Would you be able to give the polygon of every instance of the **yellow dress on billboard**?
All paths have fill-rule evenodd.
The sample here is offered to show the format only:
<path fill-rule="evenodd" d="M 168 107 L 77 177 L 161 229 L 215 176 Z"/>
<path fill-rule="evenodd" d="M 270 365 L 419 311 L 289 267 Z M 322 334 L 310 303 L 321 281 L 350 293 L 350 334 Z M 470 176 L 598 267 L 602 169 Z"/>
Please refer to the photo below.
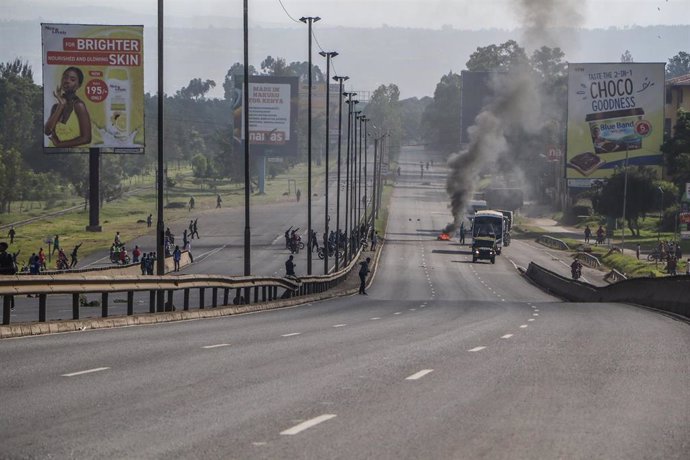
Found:
<path fill-rule="evenodd" d="M 80 134 L 79 121 L 74 109 L 73 109 L 65 123 L 59 122 L 55 125 L 54 131 L 57 137 L 61 141 L 65 141 L 77 138 Z M 51 147 L 55 147 L 51 139 Z"/>

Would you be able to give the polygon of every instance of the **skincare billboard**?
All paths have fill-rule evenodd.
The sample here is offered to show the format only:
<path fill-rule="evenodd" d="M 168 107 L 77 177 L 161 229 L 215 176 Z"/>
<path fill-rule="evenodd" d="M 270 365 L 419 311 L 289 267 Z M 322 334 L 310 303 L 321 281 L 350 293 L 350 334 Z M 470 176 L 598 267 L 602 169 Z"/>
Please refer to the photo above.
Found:
<path fill-rule="evenodd" d="M 42 24 L 44 127 L 44 150 L 49 153 L 62 152 L 86 152 L 95 147 L 102 152 L 127 153 L 144 153 L 143 30 L 143 26 L 86 25 L 66 24 Z"/>
<path fill-rule="evenodd" d="M 663 141 L 664 111 L 664 63 L 570 63 L 568 71 L 568 105 L 566 177 L 570 179 L 608 179 L 617 168 L 622 168 L 625 164 L 660 168 L 662 157 L 660 147 Z"/>

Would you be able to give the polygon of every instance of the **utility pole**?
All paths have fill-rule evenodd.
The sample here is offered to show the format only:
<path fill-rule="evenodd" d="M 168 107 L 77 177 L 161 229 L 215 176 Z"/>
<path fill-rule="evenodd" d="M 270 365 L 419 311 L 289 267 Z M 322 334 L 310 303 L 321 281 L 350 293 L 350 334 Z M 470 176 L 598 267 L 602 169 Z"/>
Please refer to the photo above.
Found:
<path fill-rule="evenodd" d="M 341 177 L 341 152 L 342 130 L 342 111 L 343 89 L 343 82 L 350 78 L 347 76 L 334 76 L 333 79 L 339 82 L 338 114 L 338 139 L 337 172 L 337 187 L 336 210 L 336 240 L 335 263 L 335 269 L 337 272 L 340 267 L 339 263 L 340 261 L 339 253 L 340 237 L 340 199 Z"/>
<path fill-rule="evenodd" d="M 325 170 L 325 206 L 324 231 L 325 237 L 323 242 L 324 244 L 324 274 L 328 274 L 329 248 L 329 195 L 328 191 L 329 183 L 329 155 L 330 133 L 330 60 L 339 54 L 336 52 L 329 52 L 321 51 L 319 54 L 327 59 L 326 80 L 326 119 Z"/>

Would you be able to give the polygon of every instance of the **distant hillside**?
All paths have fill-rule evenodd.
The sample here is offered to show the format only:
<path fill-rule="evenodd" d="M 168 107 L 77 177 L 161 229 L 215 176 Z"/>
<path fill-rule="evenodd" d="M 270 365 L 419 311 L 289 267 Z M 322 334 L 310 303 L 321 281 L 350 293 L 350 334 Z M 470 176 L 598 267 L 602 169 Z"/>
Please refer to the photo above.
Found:
<path fill-rule="evenodd" d="M 348 87 L 371 91 L 381 84 L 395 83 L 401 88 L 401 98 L 431 96 L 441 76 L 449 71 L 460 72 L 476 47 L 520 38 L 519 31 L 498 30 L 464 31 L 447 28 L 443 30 L 411 29 L 387 27 L 371 29 L 336 27 L 319 27 L 316 33 L 321 46 L 341 53 L 333 60 L 334 72 L 351 76 Z M 690 25 L 678 26 L 635 27 L 625 29 L 563 30 L 560 34 L 567 61 L 574 62 L 618 62 L 622 53 L 629 49 L 636 62 L 665 62 L 679 51 L 690 51 Z M 212 96 L 222 97 L 222 82 L 227 69 L 235 62 L 242 61 L 242 29 L 238 28 L 189 29 L 170 27 L 165 30 L 166 92 L 173 93 L 196 77 L 214 79 L 218 84 Z M 307 36 L 303 28 L 261 28 L 250 31 L 250 59 L 256 68 L 267 55 L 283 57 L 289 61 L 307 61 Z M 5 62 L 18 57 L 29 61 L 40 80 L 41 28 L 37 21 L 0 21 L 0 61 Z M 157 84 L 155 28 L 147 26 L 145 34 L 146 90 L 154 93 Z M 320 47 L 314 42 L 314 63 L 325 69 L 324 61 L 317 53 Z"/>

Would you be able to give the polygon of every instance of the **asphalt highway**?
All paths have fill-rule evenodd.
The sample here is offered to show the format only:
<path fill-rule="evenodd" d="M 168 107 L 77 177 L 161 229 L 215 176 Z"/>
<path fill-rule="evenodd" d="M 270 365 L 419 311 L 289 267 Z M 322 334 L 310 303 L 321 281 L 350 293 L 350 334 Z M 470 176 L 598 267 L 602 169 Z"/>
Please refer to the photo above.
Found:
<path fill-rule="evenodd" d="M 666 315 L 629 305 L 566 303 L 547 295 L 526 281 L 517 270 L 533 249 L 516 241 L 495 262 L 473 264 L 467 247 L 436 240 L 436 232 L 448 222 L 442 170 L 419 179 L 419 151 L 407 150 L 403 157 L 404 175 L 394 193 L 384 250 L 368 293 L 268 312 L 213 319 L 5 340 L 0 342 L 2 405 L 0 424 L 2 458 L 233 458 L 522 459 L 687 459 L 690 448 L 690 324 Z"/>

